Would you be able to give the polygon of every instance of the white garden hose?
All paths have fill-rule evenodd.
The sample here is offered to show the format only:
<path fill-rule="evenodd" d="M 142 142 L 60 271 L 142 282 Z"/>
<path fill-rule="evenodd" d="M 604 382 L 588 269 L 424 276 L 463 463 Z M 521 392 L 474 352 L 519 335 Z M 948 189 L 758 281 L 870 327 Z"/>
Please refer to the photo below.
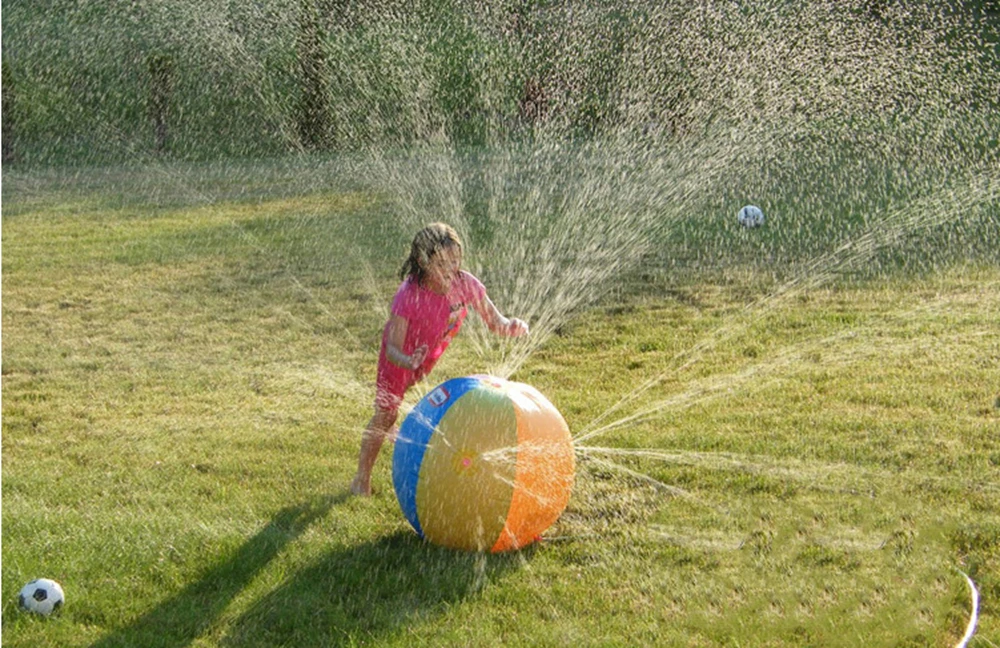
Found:
<path fill-rule="evenodd" d="M 959 642 L 957 643 L 955 648 L 965 648 L 975 632 L 978 618 L 979 598 L 979 594 L 974 582 L 968 575 L 960 571 L 965 578 L 971 591 L 972 609 L 970 619 L 965 633 Z"/>

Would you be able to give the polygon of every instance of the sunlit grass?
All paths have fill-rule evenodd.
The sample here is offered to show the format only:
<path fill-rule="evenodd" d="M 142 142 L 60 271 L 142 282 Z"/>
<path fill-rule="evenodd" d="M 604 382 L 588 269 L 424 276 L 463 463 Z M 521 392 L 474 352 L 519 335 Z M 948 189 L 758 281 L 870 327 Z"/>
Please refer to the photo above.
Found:
<path fill-rule="evenodd" d="M 996 366 L 1000 359 L 1000 274 L 990 264 L 950 265 L 922 275 L 885 271 L 872 281 L 808 281 L 815 273 L 774 278 L 738 264 L 696 267 L 671 279 L 644 268 L 616 276 L 614 287 L 542 331 L 511 378 L 535 385 L 561 409 L 577 439 L 578 476 L 569 508 L 540 545 L 507 557 L 460 554 L 422 544 L 405 523 L 392 494 L 388 453 L 379 460 L 373 500 L 346 499 L 361 429 L 369 416 L 379 335 L 409 232 L 387 223 L 379 196 L 349 191 L 219 201 L 209 185 L 198 200 L 159 204 L 73 189 L 72 201 L 47 195 L 43 188 L 27 200 L 5 200 L 3 275 L 3 537 L 4 644 L 9 646 L 489 645 L 497 643 L 565 645 L 952 645 L 966 628 L 970 606 L 962 569 L 981 587 L 984 603 L 974 646 L 995 642 L 1000 480 Z M 61 581 L 69 602 L 57 619 L 37 620 L 18 612 L 11 593 L 39 575 Z M 473 328 L 441 361 L 432 382 L 495 367 L 497 348 L 481 346 Z M 712 237 L 715 252 L 726 250 L 726 231 Z"/>

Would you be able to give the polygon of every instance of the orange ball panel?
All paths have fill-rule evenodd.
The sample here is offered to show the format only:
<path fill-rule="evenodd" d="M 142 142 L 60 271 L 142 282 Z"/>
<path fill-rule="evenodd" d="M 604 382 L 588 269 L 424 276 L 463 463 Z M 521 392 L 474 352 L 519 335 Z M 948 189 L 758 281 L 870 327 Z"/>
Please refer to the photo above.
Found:
<path fill-rule="evenodd" d="M 513 495 L 504 530 L 490 551 L 497 552 L 518 549 L 534 542 L 541 533 L 557 520 L 567 505 L 574 479 L 575 461 L 569 429 L 561 415 L 541 393 L 528 385 L 512 383 L 509 395 L 514 403 L 517 425 L 516 475 Z"/>

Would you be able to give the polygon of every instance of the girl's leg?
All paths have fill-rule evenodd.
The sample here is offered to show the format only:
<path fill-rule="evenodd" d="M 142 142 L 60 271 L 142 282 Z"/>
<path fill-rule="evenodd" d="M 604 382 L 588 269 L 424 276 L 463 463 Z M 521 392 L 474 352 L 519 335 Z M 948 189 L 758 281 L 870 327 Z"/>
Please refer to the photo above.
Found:
<path fill-rule="evenodd" d="M 351 493 L 358 495 L 367 496 L 371 494 L 371 473 L 383 442 L 389 435 L 398 415 L 398 408 L 386 409 L 376 405 L 374 414 L 362 436 L 361 448 L 360 448 L 357 473 L 350 486 Z"/>

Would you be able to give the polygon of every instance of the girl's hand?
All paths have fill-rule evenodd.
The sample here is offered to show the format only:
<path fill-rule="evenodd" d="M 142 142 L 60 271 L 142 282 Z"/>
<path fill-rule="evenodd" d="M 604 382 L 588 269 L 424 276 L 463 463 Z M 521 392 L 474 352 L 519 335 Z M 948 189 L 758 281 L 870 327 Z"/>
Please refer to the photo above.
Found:
<path fill-rule="evenodd" d="M 527 335 L 529 332 L 529 325 L 524 321 L 517 318 L 511 318 L 507 326 L 507 334 L 511 337 L 519 337 Z"/>
<path fill-rule="evenodd" d="M 427 355 L 429 350 L 427 345 L 421 345 L 414 350 L 410 357 L 410 369 L 415 370 L 419 368 L 423 363 Z"/>

